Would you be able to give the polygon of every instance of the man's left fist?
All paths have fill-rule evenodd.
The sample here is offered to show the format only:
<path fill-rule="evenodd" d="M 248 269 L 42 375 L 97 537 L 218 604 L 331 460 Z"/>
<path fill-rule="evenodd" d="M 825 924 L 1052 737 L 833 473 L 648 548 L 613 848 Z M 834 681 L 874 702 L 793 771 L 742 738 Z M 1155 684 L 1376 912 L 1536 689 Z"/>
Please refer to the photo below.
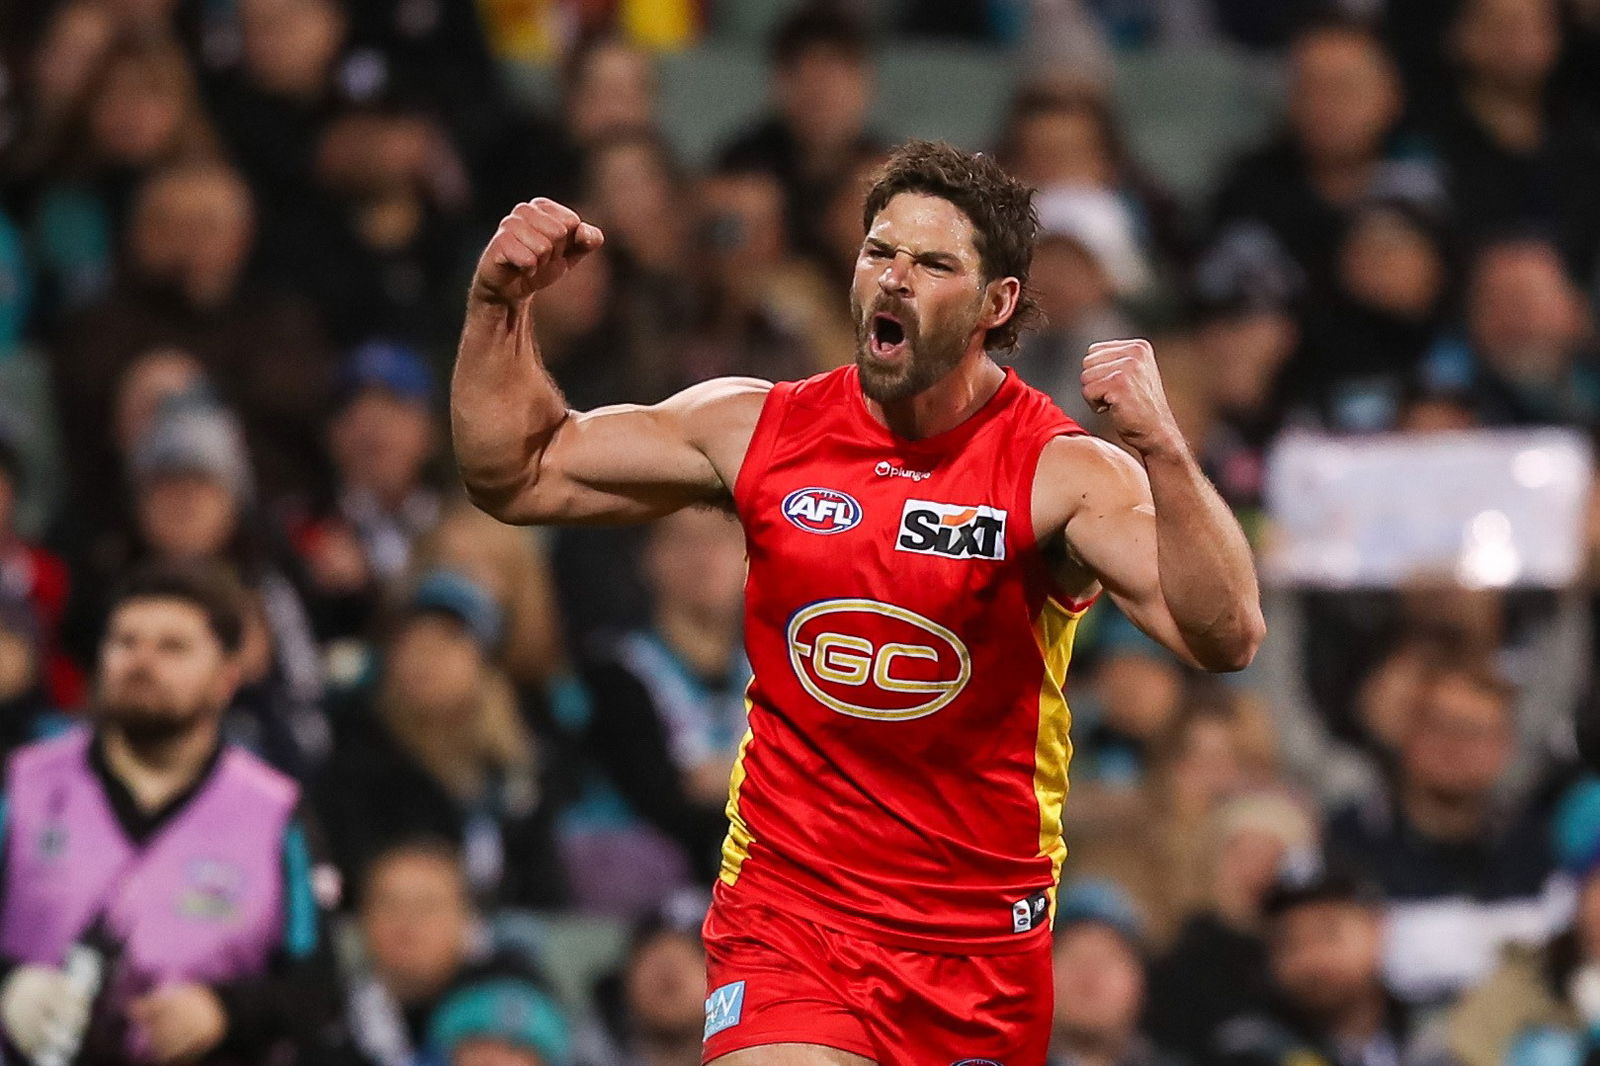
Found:
<path fill-rule="evenodd" d="M 1085 358 L 1080 379 L 1084 398 L 1095 411 L 1105 414 L 1111 427 L 1128 446 L 1145 455 L 1185 446 L 1167 401 L 1151 344 L 1142 338 L 1101 342 L 1091 345 Z"/>

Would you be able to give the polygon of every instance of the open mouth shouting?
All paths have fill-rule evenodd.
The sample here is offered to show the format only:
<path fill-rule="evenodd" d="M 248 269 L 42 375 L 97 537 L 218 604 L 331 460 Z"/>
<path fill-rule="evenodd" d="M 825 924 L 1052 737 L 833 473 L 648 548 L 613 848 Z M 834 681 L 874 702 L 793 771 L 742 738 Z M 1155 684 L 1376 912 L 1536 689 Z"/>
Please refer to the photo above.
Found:
<path fill-rule="evenodd" d="M 890 313 L 880 312 L 874 314 L 869 327 L 869 347 L 872 355 L 876 358 L 889 361 L 897 360 L 904 354 L 907 347 L 907 331 L 901 319 Z"/>

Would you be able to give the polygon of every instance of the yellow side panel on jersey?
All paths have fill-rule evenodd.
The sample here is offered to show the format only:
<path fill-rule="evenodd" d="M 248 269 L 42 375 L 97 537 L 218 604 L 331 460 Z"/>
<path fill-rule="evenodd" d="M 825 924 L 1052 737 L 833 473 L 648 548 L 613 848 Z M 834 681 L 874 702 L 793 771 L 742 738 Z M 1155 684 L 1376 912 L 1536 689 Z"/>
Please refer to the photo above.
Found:
<path fill-rule="evenodd" d="M 1045 669 L 1040 688 L 1038 726 L 1035 755 L 1034 790 L 1039 807 L 1040 829 L 1040 855 L 1051 858 L 1053 883 L 1058 881 L 1067 849 L 1062 834 L 1063 806 L 1068 788 L 1068 768 L 1072 753 L 1070 737 L 1071 714 L 1063 690 L 1075 633 L 1082 611 L 1074 613 L 1053 599 L 1048 598 L 1035 623 L 1036 634 L 1045 658 Z M 1053 884 L 1049 891 L 1051 915 L 1053 920 L 1056 892 Z"/>
<path fill-rule="evenodd" d="M 752 738 L 752 733 L 748 727 L 739 745 L 730 780 L 729 795 L 726 811 L 730 824 L 721 852 L 720 880 L 730 886 L 735 885 L 743 864 L 748 857 L 753 837 L 739 810 L 740 790 L 746 778 L 745 755 Z M 750 706 L 747 697 L 746 712 L 748 716 Z"/>

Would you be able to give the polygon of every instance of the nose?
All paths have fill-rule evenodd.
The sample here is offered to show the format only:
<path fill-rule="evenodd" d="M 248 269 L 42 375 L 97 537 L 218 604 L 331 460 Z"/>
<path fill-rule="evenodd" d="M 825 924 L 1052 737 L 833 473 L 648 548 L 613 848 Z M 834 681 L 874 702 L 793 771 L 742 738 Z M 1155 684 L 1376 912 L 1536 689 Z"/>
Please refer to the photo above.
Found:
<path fill-rule="evenodd" d="M 879 287 L 887 294 L 903 296 L 909 295 L 910 289 L 909 284 L 911 261 L 910 255 L 901 253 L 895 255 L 885 266 L 878 280 Z"/>

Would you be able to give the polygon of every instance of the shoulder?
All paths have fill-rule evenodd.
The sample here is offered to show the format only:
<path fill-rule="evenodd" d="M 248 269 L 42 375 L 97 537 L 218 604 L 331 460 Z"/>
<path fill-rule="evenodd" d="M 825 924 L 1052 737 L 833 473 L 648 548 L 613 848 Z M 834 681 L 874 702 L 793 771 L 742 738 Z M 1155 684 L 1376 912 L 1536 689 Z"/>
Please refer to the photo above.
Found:
<path fill-rule="evenodd" d="M 1149 504 L 1148 478 L 1140 461 L 1113 443 L 1088 434 L 1056 436 L 1046 443 L 1040 456 L 1033 487 L 1033 501 L 1036 524 L 1063 525 L 1086 507 L 1100 514 Z"/>
<path fill-rule="evenodd" d="M 13 751 L 7 761 L 7 777 L 11 778 L 20 772 L 51 771 L 81 759 L 89 744 L 90 734 L 87 728 L 77 727 L 57 736 L 27 744 Z"/>
<path fill-rule="evenodd" d="M 736 421 L 748 418 L 753 422 L 773 389 L 773 383 L 759 379 L 742 377 L 724 377 L 709 380 L 688 387 L 658 404 L 659 408 L 687 419 L 711 418 Z"/>
<path fill-rule="evenodd" d="M 224 755 L 229 773 L 239 784 L 252 790 L 262 799 L 282 806 L 286 814 L 291 812 L 298 806 L 300 799 L 300 787 L 294 780 L 276 769 L 257 756 L 242 748 L 229 746 Z"/>

